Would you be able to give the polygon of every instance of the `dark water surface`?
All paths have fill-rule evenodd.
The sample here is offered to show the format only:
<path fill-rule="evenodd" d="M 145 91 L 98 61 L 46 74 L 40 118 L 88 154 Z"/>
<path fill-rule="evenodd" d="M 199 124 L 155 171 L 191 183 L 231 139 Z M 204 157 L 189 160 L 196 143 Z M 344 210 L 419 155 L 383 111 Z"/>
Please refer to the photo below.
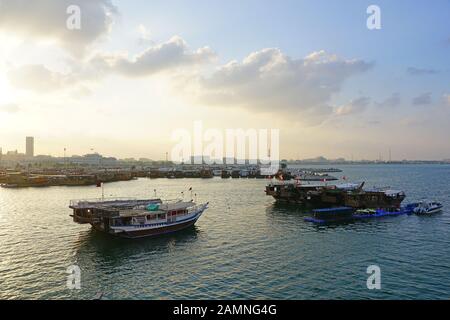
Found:
<path fill-rule="evenodd" d="M 273 199 L 264 195 L 265 180 L 245 179 L 161 179 L 111 183 L 104 186 L 106 196 L 152 197 L 155 187 L 160 197 L 173 198 L 192 186 L 201 201 L 210 201 L 210 207 L 192 229 L 155 239 L 124 240 L 97 233 L 87 225 L 79 225 L 72 222 L 68 205 L 70 199 L 100 197 L 100 188 L 90 187 L 55 187 L 39 189 L 0 189 L 0 299 L 53 299 L 91 299 L 100 291 L 109 299 L 219 299 L 223 298 L 276 299 L 359 299 L 363 298 L 384 299 L 450 299 L 450 165 L 358 165 L 339 167 L 350 181 L 366 181 L 368 186 L 390 186 L 403 189 L 408 194 L 405 203 L 428 197 L 442 202 L 445 207 L 443 213 L 428 217 L 410 216 L 388 217 L 374 220 L 319 227 L 303 221 L 305 214 L 296 207 L 275 205 Z M 74 264 L 81 268 L 81 290 L 69 290 L 66 286 L 66 268 Z M 373 263 L 381 268 L 381 290 L 368 290 L 366 268 Z"/>

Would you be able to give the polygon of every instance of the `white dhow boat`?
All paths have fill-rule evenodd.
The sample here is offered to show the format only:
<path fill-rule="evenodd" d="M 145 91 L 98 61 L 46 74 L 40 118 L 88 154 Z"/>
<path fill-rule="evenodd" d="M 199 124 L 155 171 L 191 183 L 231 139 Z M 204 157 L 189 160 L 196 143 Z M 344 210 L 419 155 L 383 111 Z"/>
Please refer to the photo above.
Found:
<path fill-rule="evenodd" d="M 107 200 L 72 200 L 69 207 L 73 210 L 73 221 L 82 224 L 90 223 L 97 230 L 121 237 L 130 238 L 136 238 L 160 235 L 177 231 L 187 228 L 195 224 L 202 214 L 208 207 L 208 203 L 198 205 L 192 201 L 173 200 L 165 201 L 158 199 L 136 200 L 138 199 L 109 199 Z"/>

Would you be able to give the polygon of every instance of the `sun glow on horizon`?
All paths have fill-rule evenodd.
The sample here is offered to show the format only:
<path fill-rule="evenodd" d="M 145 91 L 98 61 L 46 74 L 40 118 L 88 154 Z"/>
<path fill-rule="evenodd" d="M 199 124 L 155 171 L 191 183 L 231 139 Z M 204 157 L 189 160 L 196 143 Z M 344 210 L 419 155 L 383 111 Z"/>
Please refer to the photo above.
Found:
<path fill-rule="evenodd" d="M 0 14 L 0 147 L 20 149 L 24 135 L 36 136 L 41 153 L 59 154 L 65 146 L 75 153 L 86 153 L 94 146 L 99 152 L 120 157 L 139 157 L 160 158 L 172 145 L 171 132 L 179 128 L 191 129 L 195 120 L 202 120 L 210 129 L 280 128 L 282 158 L 310 158 L 321 155 L 331 158 L 349 157 L 373 159 L 390 148 L 395 151 L 397 159 L 450 158 L 447 139 L 449 134 L 450 100 L 448 52 L 449 46 L 433 47 L 429 45 L 449 38 L 440 27 L 444 10 L 433 10 L 429 17 L 423 17 L 419 6 L 406 20 L 399 5 L 389 2 L 379 4 L 382 10 L 401 20 L 402 25 L 386 20 L 379 31 L 368 31 L 365 23 L 366 11 L 361 5 L 340 4 L 338 16 L 324 11 L 325 2 L 307 3 L 286 2 L 285 7 L 268 4 L 255 7 L 246 5 L 226 23 L 216 13 L 232 9 L 233 4 L 206 3 L 201 12 L 191 12 L 188 3 L 178 2 L 179 11 L 166 10 L 167 4 L 139 2 L 136 6 L 122 0 L 93 0 L 86 7 L 81 0 L 33 1 L 26 12 L 16 8 L 14 0 L 0 0 L 8 4 Z M 83 19 L 80 31 L 66 29 L 66 4 L 80 4 Z M 400 25 L 421 31 L 412 42 Z M 342 19 L 359 13 L 362 19 Z M 391 52 L 388 58 L 384 49 L 388 44 Z M 267 21 L 268 11 L 274 17 Z M 229 21 L 237 28 L 228 28 Z M 43 13 L 38 17 L 33 14 L 37 11 Z M 249 23 L 249 13 L 255 18 Z M 238 38 L 235 30 L 242 30 Z M 287 16 L 293 24 L 287 25 Z"/>

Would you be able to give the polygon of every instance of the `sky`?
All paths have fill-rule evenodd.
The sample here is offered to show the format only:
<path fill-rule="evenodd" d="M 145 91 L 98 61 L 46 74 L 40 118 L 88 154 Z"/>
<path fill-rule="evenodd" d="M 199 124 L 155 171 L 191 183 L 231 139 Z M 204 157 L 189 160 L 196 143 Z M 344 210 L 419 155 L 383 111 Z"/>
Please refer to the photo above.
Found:
<path fill-rule="evenodd" d="M 0 0 L 0 146 L 4 150 L 25 150 L 25 136 L 35 136 L 35 153 L 61 156 L 65 147 L 69 154 L 86 154 L 94 151 L 108 156 L 164 159 L 176 142 L 171 137 L 177 129 L 193 130 L 194 121 L 201 121 L 204 129 L 280 129 L 280 157 L 288 159 L 316 157 L 366 159 L 387 159 L 390 149 L 392 160 L 413 159 L 450 159 L 450 1 L 371 1 L 357 0 L 341 1 L 167 0 L 162 1 L 126 0 Z M 380 9 L 380 29 L 369 29 L 367 7 L 377 5 Z M 73 14 L 66 9 L 73 4 L 80 8 L 80 29 L 68 29 L 66 20 Z"/>

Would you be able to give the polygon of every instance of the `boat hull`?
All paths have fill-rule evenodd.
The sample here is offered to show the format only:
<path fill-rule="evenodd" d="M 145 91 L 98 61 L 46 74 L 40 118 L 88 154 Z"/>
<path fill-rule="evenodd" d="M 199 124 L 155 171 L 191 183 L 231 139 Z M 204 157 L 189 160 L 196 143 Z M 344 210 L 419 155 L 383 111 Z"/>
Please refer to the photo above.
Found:
<path fill-rule="evenodd" d="M 421 211 L 415 212 L 417 215 L 430 215 L 434 214 L 439 213 L 442 211 L 442 207 L 438 208 L 437 208 L 429 210 L 425 212 L 419 212 Z"/>
<path fill-rule="evenodd" d="M 195 212 L 191 217 L 176 222 L 166 223 L 159 223 L 147 225 L 130 225 L 117 227 L 111 226 L 107 223 L 103 222 L 95 223 L 91 223 L 94 229 L 116 236 L 124 238 L 134 238 L 153 237 L 175 232 L 180 231 L 189 227 L 193 226 L 207 208 L 207 205 L 203 205 L 202 208 Z"/>

